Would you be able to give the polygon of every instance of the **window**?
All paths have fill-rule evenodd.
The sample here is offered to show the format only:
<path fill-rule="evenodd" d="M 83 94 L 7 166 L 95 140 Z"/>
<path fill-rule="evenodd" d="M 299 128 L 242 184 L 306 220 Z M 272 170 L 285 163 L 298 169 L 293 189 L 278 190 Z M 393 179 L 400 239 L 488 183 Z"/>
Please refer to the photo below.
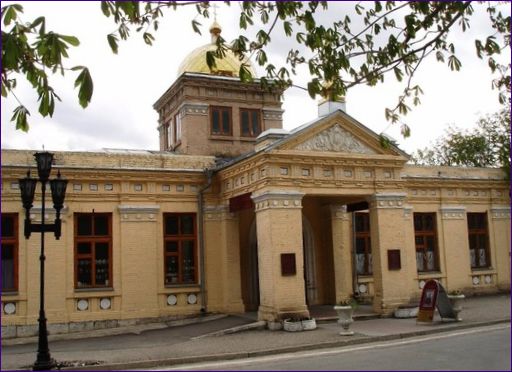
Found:
<path fill-rule="evenodd" d="M 189 214 L 167 213 L 164 217 L 164 272 L 166 285 L 187 284 L 191 284 L 196 283 L 197 270 L 196 259 L 196 219 L 195 214 Z"/>
<path fill-rule="evenodd" d="M 415 244 L 416 248 L 416 255 L 417 269 L 419 272 L 436 271 L 440 269 L 438 267 L 436 229 L 436 213 L 414 213 Z"/>
<path fill-rule="evenodd" d="M 166 127 L 166 138 L 167 144 L 166 142 L 167 149 L 171 149 L 175 142 L 174 129 L 174 123 L 171 119 L 171 121 L 169 121 Z"/>
<path fill-rule="evenodd" d="M 240 109 L 240 114 L 241 136 L 244 137 L 257 137 L 261 133 L 261 129 L 260 110 L 254 109 L 245 109 Z"/>
<path fill-rule="evenodd" d="M 93 288 L 112 287 L 112 238 L 111 234 L 112 228 L 112 215 L 109 213 L 75 213 L 74 217 L 75 229 L 75 288 Z"/>
<path fill-rule="evenodd" d="M 173 137 L 172 137 L 174 145 L 178 144 L 181 140 L 182 130 L 182 125 L 180 113 L 177 113 L 174 117 Z"/>
<path fill-rule="evenodd" d="M 2 292 L 12 292 L 17 291 L 18 287 L 18 214 L 2 213 L 1 222 L 1 261 L 2 283 Z"/>
<path fill-rule="evenodd" d="M 370 228 L 369 213 L 355 213 L 355 238 L 356 270 L 358 275 L 372 275 L 372 260 L 371 247 Z"/>
<path fill-rule="evenodd" d="M 230 107 L 211 107 L 210 112 L 211 134 L 215 135 L 232 136 L 232 116 Z"/>
<path fill-rule="evenodd" d="M 468 232 L 471 268 L 486 268 L 490 266 L 489 253 L 489 245 L 487 225 L 487 213 L 467 213 Z"/>

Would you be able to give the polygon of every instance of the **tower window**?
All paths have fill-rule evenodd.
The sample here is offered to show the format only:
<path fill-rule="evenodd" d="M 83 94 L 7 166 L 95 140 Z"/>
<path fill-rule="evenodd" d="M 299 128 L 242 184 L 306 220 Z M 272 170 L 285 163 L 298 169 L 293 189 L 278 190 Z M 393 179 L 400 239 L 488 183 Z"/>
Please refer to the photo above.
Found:
<path fill-rule="evenodd" d="M 257 137 L 261 132 L 261 119 L 260 110 L 254 109 L 248 109 L 240 108 L 241 136 L 246 137 Z"/>
<path fill-rule="evenodd" d="M 213 135 L 232 136 L 232 111 L 231 107 L 213 106 L 215 107 L 210 107 L 210 124 L 211 134 Z"/>

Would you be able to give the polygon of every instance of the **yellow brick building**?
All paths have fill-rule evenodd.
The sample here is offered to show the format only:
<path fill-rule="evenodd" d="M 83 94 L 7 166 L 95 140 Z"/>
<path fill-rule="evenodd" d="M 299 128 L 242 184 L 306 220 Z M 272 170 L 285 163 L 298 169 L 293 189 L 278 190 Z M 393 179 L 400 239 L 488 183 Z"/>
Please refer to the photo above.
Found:
<path fill-rule="evenodd" d="M 289 132 L 282 130 L 281 90 L 263 90 L 258 82 L 244 84 L 236 77 L 241 61 L 230 54 L 211 72 L 205 65 L 205 54 L 212 44 L 196 49 L 182 64 L 178 78 L 153 106 L 159 114 L 160 151 L 56 152 L 54 165 L 68 180 L 61 239 L 46 238 L 46 311 L 50 333 L 66 332 L 123 325 L 164 318 L 178 318 L 208 312 L 238 313 L 258 310 L 258 317 L 273 324 L 292 314 L 308 315 L 310 305 L 334 304 L 355 294 L 372 303 L 376 312 L 387 314 L 418 296 L 426 280 L 437 279 L 449 290 L 461 290 L 466 294 L 510 290 L 510 207 L 509 184 L 501 170 L 441 167 L 419 167 L 406 164 L 409 156 L 396 147 L 382 148 L 377 135 L 346 113 L 343 102 L 321 102 L 318 118 Z M 39 239 L 23 237 L 24 211 L 21 204 L 18 180 L 34 167 L 33 150 L 2 150 L 2 338 L 36 334 L 39 303 Z M 30 217 L 34 223 L 40 219 L 39 191 Z M 216 25 L 211 28 L 213 43 L 221 28 Z M 51 208 L 46 219 L 53 220 Z"/>

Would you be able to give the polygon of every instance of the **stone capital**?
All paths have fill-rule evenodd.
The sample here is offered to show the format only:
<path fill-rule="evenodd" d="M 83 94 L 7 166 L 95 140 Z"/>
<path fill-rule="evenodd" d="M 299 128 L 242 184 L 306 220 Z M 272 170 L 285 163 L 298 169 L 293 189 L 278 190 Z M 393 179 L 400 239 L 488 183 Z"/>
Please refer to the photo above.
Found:
<path fill-rule="evenodd" d="M 180 108 L 180 112 L 182 116 L 191 115 L 199 115 L 204 116 L 208 115 L 208 109 L 209 105 L 207 104 L 193 103 L 184 103 Z"/>
<path fill-rule="evenodd" d="M 404 209 L 404 202 L 406 198 L 406 193 L 378 193 L 370 196 L 370 208 L 383 209 Z"/>
<path fill-rule="evenodd" d="M 511 210 L 510 206 L 499 206 L 493 205 L 491 208 L 491 213 L 492 219 L 510 219 L 511 211 Z"/>
<path fill-rule="evenodd" d="M 218 220 L 233 219 L 237 218 L 236 214 L 229 211 L 229 206 L 225 205 L 206 205 L 205 207 L 204 205 L 203 213 L 206 220 Z"/>
<path fill-rule="evenodd" d="M 330 205 L 329 208 L 330 208 L 331 218 L 334 219 L 338 219 L 347 220 L 348 218 L 347 210 L 347 206 L 345 205 Z"/>
<path fill-rule="evenodd" d="M 270 209 L 298 209 L 302 208 L 302 199 L 305 194 L 297 191 L 266 191 L 261 194 L 257 195 L 251 196 L 254 202 L 256 212 L 261 210 Z"/>
<path fill-rule="evenodd" d="M 444 219 L 458 219 L 456 220 L 464 219 L 466 212 L 466 208 L 463 206 L 453 206 L 443 205 L 440 208 L 440 212 L 443 220 Z"/>
<path fill-rule="evenodd" d="M 130 221 L 131 222 L 146 222 L 144 221 L 156 222 L 156 218 L 161 206 L 156 205 L 124 205 L 122 204 L 117 207 L 121 216 L 121 221 L 124 222 Z"/>

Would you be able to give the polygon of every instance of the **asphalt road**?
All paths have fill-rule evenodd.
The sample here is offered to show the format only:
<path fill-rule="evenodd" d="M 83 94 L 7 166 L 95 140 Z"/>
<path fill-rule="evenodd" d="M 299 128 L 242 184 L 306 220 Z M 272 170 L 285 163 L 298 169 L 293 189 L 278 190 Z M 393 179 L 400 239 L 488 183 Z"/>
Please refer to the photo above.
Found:
<path fill-rule="evenodd" d="M 191 365 L 182 365 L 166 369 L 161 368 L 157 370 L 296 370 L 426 370 L 511 370 L 511 336 L 510 323 L 479 328 L 467 329 L 421 337 L 341 348 L 268 356 L 243 360 L 214 362 Z"/>

